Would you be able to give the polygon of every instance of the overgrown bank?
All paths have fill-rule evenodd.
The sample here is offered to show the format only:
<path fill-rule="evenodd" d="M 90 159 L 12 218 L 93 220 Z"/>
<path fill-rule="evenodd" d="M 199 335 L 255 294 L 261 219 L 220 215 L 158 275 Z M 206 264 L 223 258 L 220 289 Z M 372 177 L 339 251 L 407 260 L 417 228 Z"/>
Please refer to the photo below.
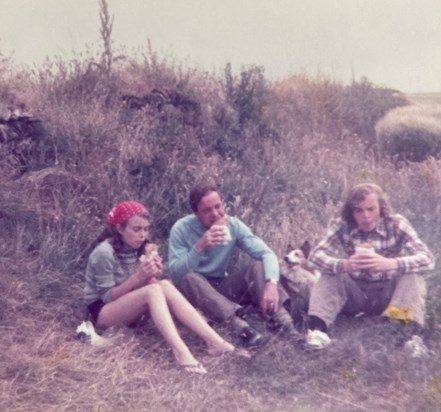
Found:
<path fill-rule="evenodd" d="M 349 348 L 353 356 L 338 367 L 346 346 L 336 348 L 336 352 L 314 358 L 294 348 L 290 342 L 277 342 L 248 365 L 212 362 L 213 376 L 206 382 L 186 381 L 171 367 L 163 372 L 158 365 L 168 357 L 156 335 L 141 330 L 131 342 L 106 353 L 82 347 L 72 333 L 84 314 L 81 303 L 85 255 L 90 244 L 99 231 L 105 214 L 116 201 L 134 198 L 148 205 L 154 218 L 153 235 L 165 257 L 168 231 L 177 218 L 190 211 L 186 200 L 191 186 L 202 179 L 210 179 L 220 186 L 231 214 L 238 214 L 282 256 L 288 243 L 299 244 L 308 238 L 313 244 L 321 235 L 330 217 L 338 211 L 343 193 L 354 183 L 374 180 L 387 190 L 396 209 L 407 216 L 436 255 L 440 256 L 440 211 L 441 181 L 439 160 L 431 158 L 419 163 L 396 163 L 380 156 L 375 143 L 375 123 L 391 108 L 407 104 L 402 94 L 376 87 L 365 80 L 346 87 L 324 79 L 297 76 L 276 84 L 266 81 L 262 67 L 246 68 L 236 76 L 228 65 L 222 78 L 173 66 L 151 51 L 144 60 L 127 59 L 106 71 L 91 58 L 69 62 L 58 61 L 36 72 L 13 72 L 5 63 L 0 70 L 0 101 L 3 119 L 9 118 L 8 106 L 41 121 L 44 132 L 35 140 L 13 140 L 6 131 L 1 143 L 0 212 L 1 287 L 6 298 L 0 302 L 1 350 L 3 354 L 1 380 L 4 410 L 72 410 L 82 410 L 92 404 L 96 410 L 125 409 L 140 410 L 145 402 L 153 410 L 283 410 L 292 403 L 307 410 L 308 402 L 320 410 L 370 410 L 376 406 L 386 410 L 395 410 L 387 397 L 394 395 L 404 410 L 432 410 L 439 406 L 439 378 L 435 362 L 420 365 L 415 378 L 399 370 L 407 360 L 386 347 L 366 353 L 355 344 Z M 436 272 L 430 280 L 428 322 L 436 329 L 440 322 L 440 285 Z M 371 365 L 377 366 L 382 386 L 375 384 Z M 410 385 L 421 396 L 415 401 L 406 394 Z M 175 402 L 167 392 L 171 385 L 180 396 Z M 381 391 L 380 400 L 366 395 L 370 390 Z M 328 382 L 340 378 L 332 395 Z M 235 403 L 226 400 L 233 390 Z M 89 389 L 84 398 L 75 395 Z M 96 377 L 101 368 L 107 376 Z M 434 346 L 435 360 L 440 347 Z M 329 366 L 320 372 L 321 364 Z"/>

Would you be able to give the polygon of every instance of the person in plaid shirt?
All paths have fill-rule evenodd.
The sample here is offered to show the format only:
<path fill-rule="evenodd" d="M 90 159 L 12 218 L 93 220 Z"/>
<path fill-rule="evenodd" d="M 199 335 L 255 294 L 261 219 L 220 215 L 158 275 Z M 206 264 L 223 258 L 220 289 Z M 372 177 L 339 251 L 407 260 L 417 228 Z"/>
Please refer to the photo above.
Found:
<path fill-rule="evenodd" d="M 424 326 L 426 288 L 424 275 L 434 269 L 434 257 L 406 218 L 401 215 L 393 213 L 387 197 L 381 187 L 371 183 L 364 183 L 355 186 L 350 191 L 341 212 L 341 217 L 332 220 L 325 237 L 313 250 L 308 259 L 311 265 L 321 271 L 322 276 L 312 291 L 309 305 L 307 343 L 310 347 L 321 348 L 327 346 L 331 341 L 326 331 L 340 313 L 352 315 L 380 315 L 409 324 Z"/>

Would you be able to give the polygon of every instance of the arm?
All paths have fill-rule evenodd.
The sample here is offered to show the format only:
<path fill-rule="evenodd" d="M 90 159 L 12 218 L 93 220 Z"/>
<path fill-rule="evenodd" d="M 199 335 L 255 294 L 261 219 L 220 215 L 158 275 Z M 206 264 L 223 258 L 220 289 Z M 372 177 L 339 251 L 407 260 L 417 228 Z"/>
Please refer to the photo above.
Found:
<path fill-rule="evenodd" d="M 125 281 L 118 285 L 115 285 L 110 291 L 110 301 L 114 301 L 118 299 L 120 297 L 132 291 L 132 290 L 137 289 L 140 285 L 138 281 L 135 276 L 131 276 Z"/>
<path fill-rule="evenodd" d="M 260 301 L 260 305 L 262 312 L 272 316 L 278 305 L 279 299 L 278 285 L 279 277 L 280 277 L 278 260 L 276 255 L 266 244 L 262 239 L 252 233 L 250 229 L 242 222 L 238 218 L 236 221 L 239 229 L 238 232 L 238 247 L 247 253 L 256 260 L 261 260 L 263 263 L 266 282 Z"/>
<path fill-rule="evenodd" d="M 372 253 L 368 254 L 356 254 L 352 255 L 347 259 L 343 260 L 342 267 L 343 272 L 353 272 L 361 270 L 368 270 L 374 272 L 386 272 L 391 271 L 396 272 L 398 268 L 398 262 L 396 258 L 388 258 L 381 255 L 377 253 Z"/>
<path fill-rule="evenodd" d="M 427 247 L 420 239 L 418 235 L 407 219 L 400 215 L 397 215 L 398 223 L 397 231 L 402 240 L 402 246 L 400 254 L 396 259 L 398 266 L 398 274 L 415 273 L 424 273 L 434 269 L 434 256 Z"/>
<path fill-rule="evenodd" d="M 419 238 L 416 232 L 407 220 L 401 215 L 392 216 L 388 225 L 388 236 L 384 242 L 390 245 L 392 252 L 388 258 L 377 253 L 358 255 L 354 255 L 344 262 L 344 267 L 346 271 L 361 270 L 368 270 L 372 273 L 376 273 L 389 272 L 389 276 L 400 275 L 408 273 L 418 273 L 422 274 L 434 268 L 434 260 L 433 256 L 426 246 Z"/>
<path fill-rule="evenodd" d="M 196 269 L 201 258 L 201 252 L 198 251 L 196 247 L 197 237 L 192 246 L 188 241 L 190 235 L 187 231 L 182 219 L 174 224 L 171 230 L 169 240 L 169 268 L 171 277 L 174 283 L 178 283 L 186 274 L 195 270 Z"/>
<path fill-rule="evenodd" d="M 341 221 L 337 220 L 332 222 L 325 238 L 315 249 L 309 257 L 309 262 L 324 273 L 333 274 L 341 272 L 353 272 L 361 270 L 368 270 L 372 272 L 389 272 L 398 274 L 411 273 L 424 273 L 434 268 L 434 261 L 433 256 L 425 244 L 421 241 L 413 228 L 405 218 L 399 215 L 395 215 L 392 222 L 389 227 L 389 234 L 387 238 L 388 247 L 395 248 L 395 243 L 390 242 L 396 242 L 398 249 L 395 254 L 390 257 L 386 257 L 376 253 L 364 255 L 353 255 L 347 258 L 341 259 L 336 256 L 345 256 L 343 248 L 344 238 L 344 226 Z"/>
<path fill-rule="evenodd" d="M 123 295 L 139 287 L 147 284 L 151 281 L 153 277 L 160 275 L 162 271 L 162 263 L 159 257 L 153 259 L 140 265 L 132 275 L 121 283 L 117 284 L 115 280 L 115 258 L 111 244 L 105 244 L 93 252 L 89 259 L 89 265 L 94 274 L 94 281 L 97 292 L 103 302 L 107 303 L 117 299 Z"/>
<path fill-rule="evenodd" d="M 308 261 L 313 267 L 326 274 L 334 275 L 343 271 L 349 271 L 349 267 L 346 266 L 345 262 L 347 262 L 346 255 L 342 246 L 342 239 L 345 227 L 341 219 L 335 219 L 331 221 L 324 238 L 314 249 L 309 256 Z"/>
<path fill-rule="evenodd" d="M 228 245 L 223 245 L 225 238 L 225 232 L 221 227 L 214 225 L 209 229 L 204 228 L 198 218 L 192 214 L 177 221 L 173 226 L 170 233 L 169 244 L 169 266 L 171 278 L 175 283 L 179 283 L 184 276 L 190 272 L 197 271 L 200 273 L 221 277 L 225 275 L 226 267 L 229 261 L 231 249 L 234 245 L 233 242 L 228 242 Z"/>
<path fill-rule="evenodd" d="M 237 227 L 237 246 L 254 259 L 259 260 L 263 262 L 266 281 L 271 280 L 275 282 L 279 282 L 279 263 L 276 255 L 261 238 L 252 233 L 252 232 L 243 222 L 236 218 L 235 220 Z"/>

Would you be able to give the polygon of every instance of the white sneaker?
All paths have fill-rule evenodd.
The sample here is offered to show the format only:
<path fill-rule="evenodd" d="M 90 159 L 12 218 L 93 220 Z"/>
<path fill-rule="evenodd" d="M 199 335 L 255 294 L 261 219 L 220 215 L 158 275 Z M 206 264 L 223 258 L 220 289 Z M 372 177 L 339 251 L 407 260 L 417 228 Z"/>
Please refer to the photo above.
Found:
<path fill-rule="evenodd" d="M 308 330 L 306 340 L 307 347 L 308 346 L 315 349 L 322 349 L 329 345 L 331 342 L 331 340 L 327 334 L 317 329 L 313 330 Z"/>
<path fill-rule="evenodd" d="M 77 336 L 81 341 L 90 343 L 94 346 L 98 346 L 102 347 L 109 346 L 113 343 L 108 339 L 104 338 L 96 333 L 95 329 L 93 325 L 90 321 L 84 321 L 77 327 L 76 332 Z"/>
<path fill-rule="evenodd" d="M 416 358 L 420 358 L 429 355 L 429 350 L 425 344 L 424 344 L 423 340 L 420 336 L 416 335 L 413 335 L 411 339 L 406 342 L 404 346 L 405 350 L 409 353 L 411 357 Z"/>

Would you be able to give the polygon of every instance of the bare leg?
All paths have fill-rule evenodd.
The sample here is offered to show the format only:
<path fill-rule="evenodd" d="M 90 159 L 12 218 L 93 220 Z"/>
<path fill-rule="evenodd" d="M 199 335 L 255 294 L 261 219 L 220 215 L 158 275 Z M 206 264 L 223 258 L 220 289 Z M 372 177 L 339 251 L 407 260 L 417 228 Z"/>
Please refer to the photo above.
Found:
<path fill-rule="evenodd" d="M 235 351 L 235 347 L 230 343 L 223 339 L 215 330 L 210 327 L 206 321 L 201 315 L 187 300 L 169 280 L 162 280 L 158 282 L 161 286 L 171 312 L 176 316 L 176 318 L 193 331 L 204 340 L 208 348 L 208 352 L 213 355 L 218 355 Z"/>
<path fill-rule="evenodd" d="M 193 356 L 189 349 L 180 336 L 172 319 L 163 290 L 158 282 L 141 288 L 127 294 L 114 301 L 109 303 L 104 306 L 99 315 L 97 323 L 99 327 L 109 327 L 115 325 L 129 325 L 138 319 L 142 315 L 146 313 L 150 313 L 151 318 L 161 334 L 170 346 L 179 365 L 198 365 L 190 368 L 186 367 L 186 371 L 198 373 L 206 373 L 206 371 Z"/>

